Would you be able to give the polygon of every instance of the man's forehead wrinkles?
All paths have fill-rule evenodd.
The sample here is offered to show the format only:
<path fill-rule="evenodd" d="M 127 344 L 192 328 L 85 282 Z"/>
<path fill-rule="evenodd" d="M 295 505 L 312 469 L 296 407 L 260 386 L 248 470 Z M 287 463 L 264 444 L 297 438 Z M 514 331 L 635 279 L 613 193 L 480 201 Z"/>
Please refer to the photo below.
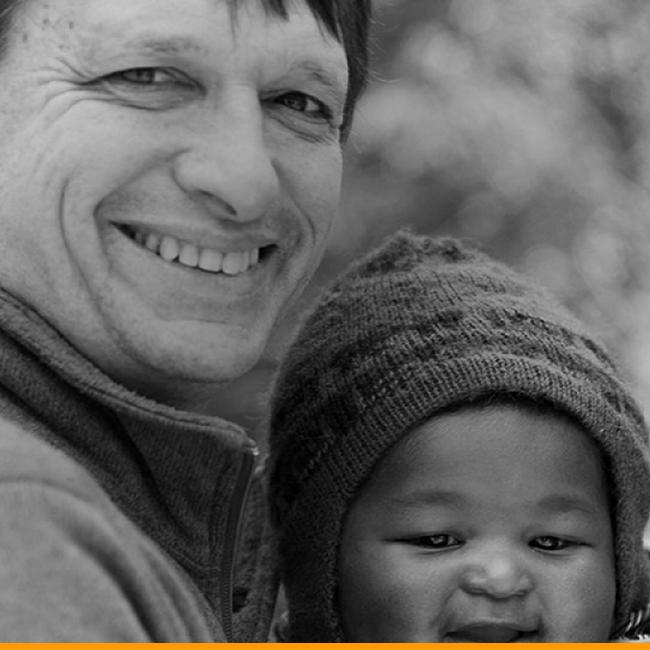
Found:
<path fill-rule="evenodd" d="M 63 13 L 56 12 L 48 3 L 41 5 L 37 5 L 30 11 L 24 8 L 17 13 L 15 24 L 19 29 L 21 37 L 25 41 L 24 35 L 29 33 L 29 30 L 46 30 L 50 33 L 59 33 L 66 36 L 75 30 L 76 24 L 73 16 Z"/>

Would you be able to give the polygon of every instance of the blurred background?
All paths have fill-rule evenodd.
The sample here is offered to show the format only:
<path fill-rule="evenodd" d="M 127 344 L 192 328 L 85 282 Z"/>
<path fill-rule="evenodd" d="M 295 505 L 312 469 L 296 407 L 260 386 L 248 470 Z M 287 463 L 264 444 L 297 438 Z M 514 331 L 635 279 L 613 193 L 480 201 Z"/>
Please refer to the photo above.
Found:
<path fill-rule="evenodd" d="M 646 0 L 376 0 L 371 81 L 358 109 L 346 153 L 343 207 L 322 266 L 301 304 L 280 325 L 265 360 L 226 395 L 233 417 L 262 439 L 269 382 L 282 349 L 304 310 L 327 282 L 349 263 L 399 227 L 408 226 L 419 233 L 459 235 L 542 282 L 600 334 L 628 376 L 646 412 L 650 416 L 650 4 Z"/>

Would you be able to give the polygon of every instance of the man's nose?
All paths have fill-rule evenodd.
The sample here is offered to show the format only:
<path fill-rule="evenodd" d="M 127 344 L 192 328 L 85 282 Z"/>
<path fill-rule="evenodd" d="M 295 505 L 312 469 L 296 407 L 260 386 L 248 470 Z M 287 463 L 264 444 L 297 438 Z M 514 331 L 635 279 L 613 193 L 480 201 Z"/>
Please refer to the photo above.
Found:
<path fill-rule="evenodd" d="M 467 593 L 486 596 L 495 599 L 505 599 L 524 596 L 533 589 L 533 578 L 526 564 L 516 551 L 504 547 L 504 549 L 493 549 L 483 552 L 468 563 L 464 570 L 462 577 L 462 587 Z"/>
<path fill-rule="evenodd" d="M 203 117 L 198 126 L 194 125 L 189 136 L 189 143 L 176 158 L 174 168 L 176 181 L 188 195 L 202 204 L 215 217 L 244 222 L 259 219 L 277 204 L 279 193 L 279 181 L 272 154 L 265 140 L 263 116 L 258 100 L 223 106 L 212 114 Z"/>

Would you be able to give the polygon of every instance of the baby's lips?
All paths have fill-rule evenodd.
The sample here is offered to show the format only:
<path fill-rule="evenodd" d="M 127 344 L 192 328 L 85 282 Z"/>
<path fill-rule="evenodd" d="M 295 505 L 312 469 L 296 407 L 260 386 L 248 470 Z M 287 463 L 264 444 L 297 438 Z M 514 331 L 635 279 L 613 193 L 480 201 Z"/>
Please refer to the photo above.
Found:
<path fill-rule="evenodd" d="M 456 642 L 477 643 L 511 643 L 520 640 L 530 640 L 531 635 L 535 634 L 537 629 L 532 629 L 530 626 L 520 625 L 516 623 L 471 623 L 457 627 L 446 634 L 447 637 Z"/>

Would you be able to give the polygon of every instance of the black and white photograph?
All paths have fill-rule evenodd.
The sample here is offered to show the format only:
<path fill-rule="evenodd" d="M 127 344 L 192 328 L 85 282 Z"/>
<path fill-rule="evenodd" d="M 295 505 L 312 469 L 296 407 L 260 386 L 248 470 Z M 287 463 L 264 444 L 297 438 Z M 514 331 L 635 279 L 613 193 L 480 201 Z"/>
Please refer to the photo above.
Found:
<path fill-rule="evenodd" d="M 647 0 L 0 0 L 0 643 L 603 643 L 650 642 L 650 6 Z"/>

